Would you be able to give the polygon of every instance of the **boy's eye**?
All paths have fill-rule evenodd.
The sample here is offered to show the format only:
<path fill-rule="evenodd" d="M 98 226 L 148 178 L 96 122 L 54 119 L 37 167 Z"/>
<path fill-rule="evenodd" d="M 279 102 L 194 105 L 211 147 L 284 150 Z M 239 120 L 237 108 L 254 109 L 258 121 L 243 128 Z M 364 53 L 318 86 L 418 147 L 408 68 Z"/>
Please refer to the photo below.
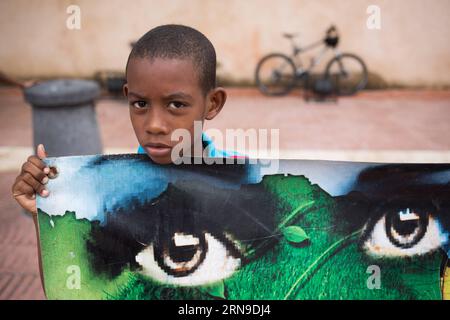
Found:
<path fill-rule="evenodd" d="M 185 105 L 187 104 L 177 101 L 172 101 L 171 103 L 170 101 L 169 107 L 172 108 L 177 109 L 182 108 L 188 105 Z"/>
<path fill-rule="evenodd" d="M 148 104 L 144 101 L 135 101 L 137 102 L 133 102 L 132 105 L 136 108 L 141 109 L 146 107 L 147 105 Z"/>

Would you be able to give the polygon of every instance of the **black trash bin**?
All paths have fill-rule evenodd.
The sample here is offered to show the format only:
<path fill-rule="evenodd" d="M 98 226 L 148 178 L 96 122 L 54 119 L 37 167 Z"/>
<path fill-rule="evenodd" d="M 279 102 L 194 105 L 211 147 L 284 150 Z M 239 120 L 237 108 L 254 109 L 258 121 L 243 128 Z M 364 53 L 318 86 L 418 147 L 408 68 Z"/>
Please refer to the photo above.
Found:
<path fill-rule="evenodd" d="M 25 98 L 32 106 L 34 151 L 39 143 L 44 144 L 47 154 L 52 157 L 59 156 L 101 154 L 102 148 L 95 110 L 95 99 L 100 95 L 100 87 L 95 81 L 74 79 L 64 79 L 43 82 L 29 88 L 25 89 Z"/>

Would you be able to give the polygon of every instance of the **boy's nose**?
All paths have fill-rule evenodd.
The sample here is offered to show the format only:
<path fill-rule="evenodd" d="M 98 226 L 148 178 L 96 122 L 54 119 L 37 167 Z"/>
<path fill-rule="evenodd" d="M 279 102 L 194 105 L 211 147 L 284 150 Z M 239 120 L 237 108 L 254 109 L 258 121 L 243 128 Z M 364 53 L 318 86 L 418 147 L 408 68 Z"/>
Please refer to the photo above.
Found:
<path fill-rule="evenodd" d="M 147 133 L 155 135 L 156 134 L 168 134 L 169 132 L 169 128 L 165 119 L 162 111 L 156 110 L 154 110 L 158 108 L 150 108 L 149 112 L 148 112 L 145 125 L 145 129 Z"/>

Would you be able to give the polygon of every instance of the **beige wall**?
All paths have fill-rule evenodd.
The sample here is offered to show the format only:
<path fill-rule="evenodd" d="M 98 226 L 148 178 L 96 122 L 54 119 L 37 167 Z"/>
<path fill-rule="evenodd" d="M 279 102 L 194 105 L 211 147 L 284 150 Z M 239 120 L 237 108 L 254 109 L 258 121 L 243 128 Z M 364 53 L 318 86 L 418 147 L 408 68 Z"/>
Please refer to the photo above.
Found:
<path fill-rule="evenodd" d="M 390 83 L 409 85 L 450 85 L 450 18 L 450 0 L 284 0 L 280 1 L 262 0 L 168 0 L 164 1 L 124 0 L 27 0 L 0 0 L 0 69 L 20 77 L 92 76 L 95 71 L 106 69 L 119 70 L 123 69 L 130 48 L 129 42 L 136 39 L 152 27 L 167 23 L 181 23 L 195 27 L 207 35 L 216 47 L 222 75 L 235 79 L 252 79 L 255 65 L 259 57 L 271 51 L 288 51 L 290 47 L 287 41 L 280 36 L 281 32 L 300 32 L 302 43 L 306 44 L 321 37 L 325 29 L 333 22 L 337 25 L 342 35 L 341 49 L 359 54 L 367 63 L 369 68 Z M 66 7 L 75 3 L 81 7 L 81 30 L 70 30 L 66 28 Z M 367 15 L 366 10 L 371 3 L 381 7 L 381 30 L 369 30 L 366 26 Z"/>

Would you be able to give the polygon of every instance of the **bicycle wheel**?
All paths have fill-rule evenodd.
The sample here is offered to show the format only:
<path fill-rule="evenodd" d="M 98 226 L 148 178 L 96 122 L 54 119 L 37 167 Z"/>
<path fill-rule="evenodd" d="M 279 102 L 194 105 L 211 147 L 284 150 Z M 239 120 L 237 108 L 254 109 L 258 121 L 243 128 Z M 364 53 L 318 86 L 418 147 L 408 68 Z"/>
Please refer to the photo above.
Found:
<path fill-rule="evenodd" d="M 364 89 L 367 84 L 368 78 L 368 73 L 367 68 L 363 60 L 354 54 L 344 53 L 330 60 L 326 68 L 325 75 L 332 83 L 338 95 L 352 95 L 361 90 Z"/>
<path fill-rule="evenodd" d="M 283 54 L 275 53 L 266 56 L 261 59 L 257 65 L 255 72 L 255 81 L 260 91 L 264 94 L 271 96 L 280 96 L 289 93 L 295 85 L 296 77 L 295 78 L 296 68 L 294 62 L 287 56 Z"/>

